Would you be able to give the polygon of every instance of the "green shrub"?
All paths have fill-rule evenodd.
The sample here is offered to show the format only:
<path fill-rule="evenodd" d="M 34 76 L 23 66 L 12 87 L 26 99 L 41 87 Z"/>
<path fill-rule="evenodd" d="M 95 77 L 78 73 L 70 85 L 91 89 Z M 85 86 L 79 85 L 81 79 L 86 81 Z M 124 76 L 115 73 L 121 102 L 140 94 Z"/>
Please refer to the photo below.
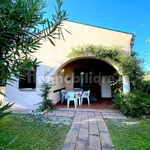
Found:
<path fill-rule="evenodd" d="M 144 81 L 143 84 L 143 92 L 146 92 L 144 93 L 150 94 L 150 81 Z"/>
<path fill-rule="evenodd" d="M 41 96 L 43 99 L 43 100 L 40 104 L 39 109 L 38 107 L 38 111 L 42 111 L 42 112 L 46 110 L 51 110 L 51 112 L 54 108 L 54 104 L 53 104 L 51 99 L 49 99 L 49 96 L 52 85 L 51 82 L 46 82 L 44 80 L 41 86 Z"/>
<path fill-rule="evenodd" d="M 143 92 L 137 91 L 132 91 L 131 93 L 127 94 L 120 93 L 115 95 L 115 105 L 120 107 L 121 112 L 126 115 L 130 116 L 134 116 L 135 117 L 143 115 L 148 114 L 150 113 L 150 95 L 147 94 Z"/>

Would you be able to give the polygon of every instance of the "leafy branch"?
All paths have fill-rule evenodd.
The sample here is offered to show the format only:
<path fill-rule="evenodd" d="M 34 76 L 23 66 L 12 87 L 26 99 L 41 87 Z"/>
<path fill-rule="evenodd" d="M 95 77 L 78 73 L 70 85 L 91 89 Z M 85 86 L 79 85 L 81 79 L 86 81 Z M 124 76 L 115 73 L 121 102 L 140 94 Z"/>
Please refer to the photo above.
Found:
<path fill-rule="evenodd" d="M 44 13 L 45 15 L 44 9 L 46 6 L 45 0 L 12 0 L 14 1 L 8 0 L 1 0 L 0 3 L 0 59 L 0 82 L 5 81 L 5 84 L 9 82 L 6 81 L 14 81 L 14 77 L 13 79 L 12 76 L 19 77 L 21 71 L 27 67 L 31 67 L 34 65 L 38 64 L 37 60 L 32 58 L 32 54 L 36 52 L 41 46 L 41 40 L 48 39 L 51 44 L 55 45 L 53 40 L 57 38 L 63 37 L 63 30 L 65 30 L 62 22 L 67 19 L 67 15 L 66 11 L 62 8 L 63 4 L 62 0 L 57 0 L 57 4 L 55 8 L 56 12 L 52 16 L 52 20 L 47 19 L 49 18 L 44 18 Z M 41 31 L 39 27 L 42 27 L 42 31 Z M 32 64 L 28 63 L 32 61 Z"/>

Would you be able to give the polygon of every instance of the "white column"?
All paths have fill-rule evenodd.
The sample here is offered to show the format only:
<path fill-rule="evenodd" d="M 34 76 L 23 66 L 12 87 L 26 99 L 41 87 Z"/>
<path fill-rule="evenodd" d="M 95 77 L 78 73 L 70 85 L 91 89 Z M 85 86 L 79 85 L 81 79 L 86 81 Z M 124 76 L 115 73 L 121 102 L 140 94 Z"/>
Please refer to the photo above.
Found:
<path fill-rule="evenodd" d="M 130 83 L 129 76 L 128 75 L 124 75 L 122 76 L 123 84 L 123 93 L 126 94 L 130 93 Z"/>

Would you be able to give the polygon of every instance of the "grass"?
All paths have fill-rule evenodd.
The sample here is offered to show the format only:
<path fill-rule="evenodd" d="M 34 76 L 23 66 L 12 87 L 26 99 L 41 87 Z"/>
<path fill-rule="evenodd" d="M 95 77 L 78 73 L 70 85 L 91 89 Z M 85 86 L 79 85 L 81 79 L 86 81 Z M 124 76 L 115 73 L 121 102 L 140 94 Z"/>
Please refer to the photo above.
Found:
<path fill-rule="evenodd" d="M 106 120 L 107 125 L 111 135 L 115 149 L 116 150 L 149 150 L 150 148 L 150 120 L 138 119 L 132 119 L 128 120 Z"/>
<path fill-rule="evenodd" d="M 56 124 L 52 124 L 49 120 L 45 119 L 42 118 L 44 117 L 37 117 L 29 115 L 9 115 L 0 121 L 0 147 L 4 147 L 5 146 L 11 141 L 14 139 L 16 140 L 6 149 L 25 150 L 60 150 L 62 146 L 70 128 L 70 125 Z"/>

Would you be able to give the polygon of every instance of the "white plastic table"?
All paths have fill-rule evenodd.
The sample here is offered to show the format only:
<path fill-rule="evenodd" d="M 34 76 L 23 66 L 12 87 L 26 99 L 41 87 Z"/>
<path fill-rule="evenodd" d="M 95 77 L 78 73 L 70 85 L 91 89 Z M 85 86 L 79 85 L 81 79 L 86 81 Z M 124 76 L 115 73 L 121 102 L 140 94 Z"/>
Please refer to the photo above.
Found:
<path fill-rule="evenodd" d="M 65 95 L 66 100 L 67 98 L 67 93 L 72 92 L 73 92 L 75 96 L 79 99 L 79 105 L 81 105 L 81 98 L 83 91 L 83 89 L 79 89 L 75 88 L 76 89 L 69 90 L 65 90 L 66 94 Z"/>

